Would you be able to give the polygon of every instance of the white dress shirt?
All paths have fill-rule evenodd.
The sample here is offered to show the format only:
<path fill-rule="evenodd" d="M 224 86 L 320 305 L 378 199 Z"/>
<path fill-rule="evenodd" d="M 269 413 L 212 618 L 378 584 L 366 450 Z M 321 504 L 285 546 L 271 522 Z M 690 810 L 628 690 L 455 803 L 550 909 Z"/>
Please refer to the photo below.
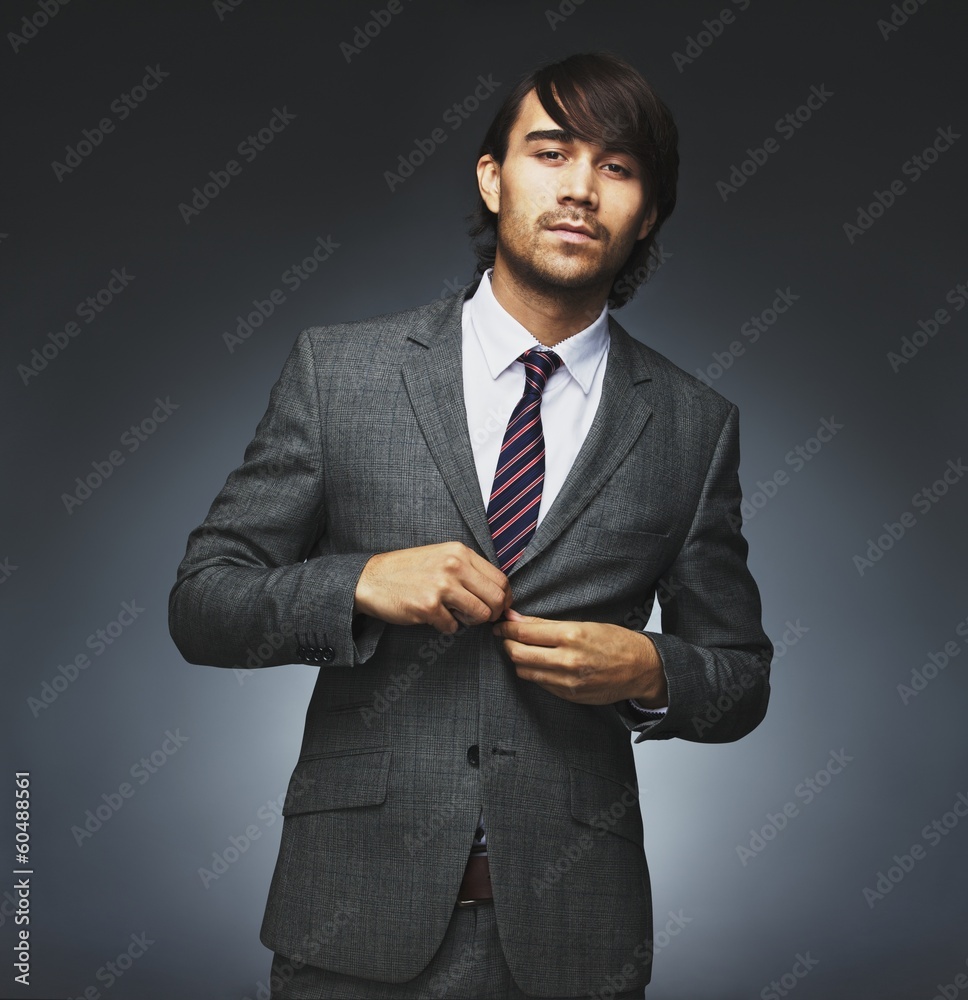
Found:
<path fill-rule="evenodd" d="M 516 359 L 529 348 L 547 349 L 500 305 L 492 292 L 489 272 L 483 276 L 476 294 L 464 302 L 462 321 L 463 388 L 470 436 L 481 493 L 486 508 L 489 499 L 502 442 L 512 411 L 522 397 L 525 384 L 524 365 Z M 599 405 L 610 339 L 606 306 L 590 326 L 555 345 L 554 350 L 564 365 L 551 375 L 542 393 L 541 418 L 546 448 L 544 481 L 538 515 L 539 524 L 559 492 L 589 430 Z"/>

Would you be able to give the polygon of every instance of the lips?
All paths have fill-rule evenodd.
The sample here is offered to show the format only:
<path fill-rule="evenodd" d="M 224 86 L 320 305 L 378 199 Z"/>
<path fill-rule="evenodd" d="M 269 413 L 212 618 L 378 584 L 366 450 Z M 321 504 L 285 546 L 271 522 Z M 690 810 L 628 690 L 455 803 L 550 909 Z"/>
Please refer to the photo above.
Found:
<path fill-rule="evenodd" d="M 581 239 L 597 239 L 591 228 L 583 224 L 560 221 L 553 224 L 547 227 L 550 231 L 558 233 L 564 238 L 571 237 Z"/>

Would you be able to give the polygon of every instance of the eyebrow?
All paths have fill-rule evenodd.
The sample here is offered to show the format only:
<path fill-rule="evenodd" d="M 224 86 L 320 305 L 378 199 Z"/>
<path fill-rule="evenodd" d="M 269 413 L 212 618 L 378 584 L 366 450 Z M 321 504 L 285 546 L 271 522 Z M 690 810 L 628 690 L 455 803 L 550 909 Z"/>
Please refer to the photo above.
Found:
<path fill-rule="evenodd" d="M 566 143 L 575 141 L 574 134 L 562 129 L 550 129 L 548 130 L 538 130 L 529 132 L 525 137 L 525 142 L 546 141 L 556 141 Z"/>

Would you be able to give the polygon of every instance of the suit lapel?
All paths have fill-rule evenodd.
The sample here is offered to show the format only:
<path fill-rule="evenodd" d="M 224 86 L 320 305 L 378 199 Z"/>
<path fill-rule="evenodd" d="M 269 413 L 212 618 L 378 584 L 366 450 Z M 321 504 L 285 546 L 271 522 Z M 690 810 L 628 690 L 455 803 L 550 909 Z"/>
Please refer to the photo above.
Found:
<path fill-rule="evenodd" d="M 519 560 L 510 571 L 512 575 L 545 550 L 582 511 L 611 476 L 642 432 L 652 413 L 638 384 L 651 378 L 644 361 L 631 347 L 631 338 L 617 322 L 610 317 L 610 343 L 600 402 L 588 434 L 560 491 Z"/>
<path fill-rule="evenodd" d="M 461 515 L 485 556 L 495 562 L 493 544 L 487 522 L 469 436 L 463 388 L 461 315 L 464 300 L 475 292 L 476 282 L 450 301 L 436 323 L 410 332 L 409 339 L 421 349 L 415 349 L 401 371 L 414 413 L 434 460 Z M 617 468 L 643 430 L 652 413 L 637 386 L 651 378 L 643 358 L 631 348 L 631 337 L 610 317 L 610 344 L 600 403 L 589 432 L 560 491 L 522 555 L 508 575 L 513 575 L 547 548 L 584 509 Z"/>
<path fill-rule="evenodd" d="M 462 349 L 462 308 L 464 300 L 475 290 L 475 283 L 462 290 L 442 313 L 438 325 L 429 325 L 426 329 L 410 331 L 410 340 L 423 348 L 414 350 L 402 369 L 403 379 L 417 420 L 432 456 L 461 515 L 485 556 L 493 561 L 494 551 L 478 480 L 467 424 L 467 413 L 463 390 Z"/>

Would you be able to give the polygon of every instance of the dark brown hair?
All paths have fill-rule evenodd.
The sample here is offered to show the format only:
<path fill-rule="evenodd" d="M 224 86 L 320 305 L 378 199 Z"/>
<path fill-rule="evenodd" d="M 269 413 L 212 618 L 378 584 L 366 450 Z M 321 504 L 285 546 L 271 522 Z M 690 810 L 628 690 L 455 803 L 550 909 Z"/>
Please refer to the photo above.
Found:
<path fill-rule="evenodd" d="M 662 224 L 675 207 L 679 157 L 677 149 L 678 133 L 672 115 L 648 82 L 630 65 L 609 53 L 574 54 L 563 60 L 535 70 L 516 85 L 497 112 L 480 147 L 478 158 L 490 154 L 499 165 L 506 157 L 510 134 L 525 96 L 534 90 L 544 109 L 555 122 L 578 139 L 633 156 L 643 169 L 649 208 L 657 208 L 656 222 L 645 237 L 636 242 L 630 255 L 615 278 L 608 299 L 612 309 L 624 305 L 655 270 L 661 260 L 656 238 Z M 479 195 L 469 234 L 475 239 L 479 275 L 495 264 L 497 219 Z"/>

